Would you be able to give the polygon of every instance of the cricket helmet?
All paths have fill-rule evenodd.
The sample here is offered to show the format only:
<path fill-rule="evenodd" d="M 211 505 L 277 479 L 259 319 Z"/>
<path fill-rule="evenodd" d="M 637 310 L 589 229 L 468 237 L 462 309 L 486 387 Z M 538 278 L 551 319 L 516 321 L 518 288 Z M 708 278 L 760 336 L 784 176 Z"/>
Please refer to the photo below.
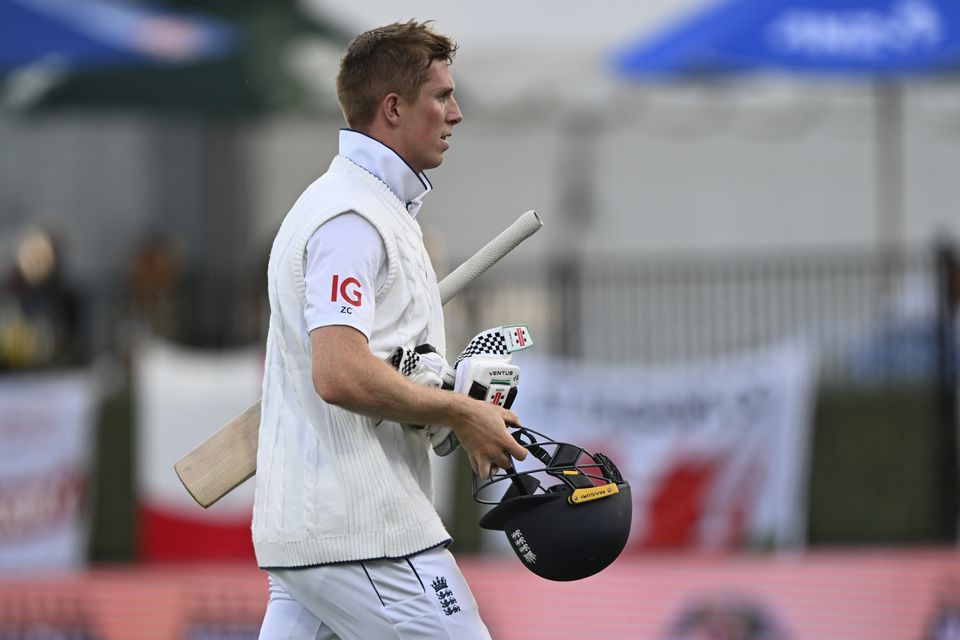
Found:
<path fill-rule="evenodd" d="M 514 437 L 530 454 L 514 468 L 493 474 L 487 481 L 474 478 L 474 497 L 479 503 L 496 505 L 480 518 L 482 528 L 504 531 L 511 547 L 525 567 L 537 575 L 554 581 L 569 581 L 590 577 L 608 566 L 618 557 L 625 545 L 630 531 L 632 513 L 630 488 L 611 459 L 601 453 L 591 454 L 578 446 L 553 440 L 543 434 L 524 427 L 512 427 Z"/>

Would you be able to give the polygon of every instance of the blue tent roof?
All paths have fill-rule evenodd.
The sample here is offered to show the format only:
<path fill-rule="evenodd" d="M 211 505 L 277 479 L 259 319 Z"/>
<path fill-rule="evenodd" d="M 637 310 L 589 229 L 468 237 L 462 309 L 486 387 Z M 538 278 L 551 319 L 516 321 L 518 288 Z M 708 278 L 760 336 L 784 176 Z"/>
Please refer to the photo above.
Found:
<path fill-rule="evenodd" d="M 174 12 L 170 10 L 101 0 L 0 0 L 0 71 L 21 68 L 39 60 L 56 57 L 71 68 L 83 68 L 113 66 L 135 63 L 177 63 L 219 54 L 229 50 L 236 40 L 236 30 L 221 21 L 199 15 Z"/>
<path fill-rule="evenodd" d="M 613 66 L 620 75 L 628 77 L 656 77 L 701 76 L 765 70 L 817 75 L 856 77 L 873 79 L 960 70 L 960 0 L 722 0 L 650 39 L 630 44 L 614 54 Z"/>

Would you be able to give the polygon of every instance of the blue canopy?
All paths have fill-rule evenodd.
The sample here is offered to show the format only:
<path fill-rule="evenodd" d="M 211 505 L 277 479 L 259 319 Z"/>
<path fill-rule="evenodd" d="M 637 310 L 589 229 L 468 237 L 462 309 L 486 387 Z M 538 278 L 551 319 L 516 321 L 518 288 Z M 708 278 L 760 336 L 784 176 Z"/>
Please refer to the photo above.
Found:
<path fill-rule="evenodd" d="M 846 78 L 883 79 L 960 69 L 960 3 L 956 0 L 722 0 L 651 39 L 628 45 L 614 54 L 613 64 L 616 72 L 625 77 L 691 77 L 765 70 Z"/>
<path fill-rule="evenodd" d="M 54 58 L 69 68 L 98 68 L 146 63 L 175 64 L 224 53 L 236 43 L 236 30 L 220 20 L 153 7 L 100 0 L 0 0 L 0 72 L 23 68 L 35 62 Z"/>

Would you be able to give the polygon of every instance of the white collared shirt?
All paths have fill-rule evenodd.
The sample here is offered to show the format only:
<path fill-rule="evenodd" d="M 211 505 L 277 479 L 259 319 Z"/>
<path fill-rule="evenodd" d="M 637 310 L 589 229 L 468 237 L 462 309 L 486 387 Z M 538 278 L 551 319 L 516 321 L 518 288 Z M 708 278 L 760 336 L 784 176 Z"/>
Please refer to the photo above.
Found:
<path fill-rule="evenodd" d="M 382 181 L 401 201 L 414 218 L 418 213 L 424 196 L 432 190 L 432 185 L 423 172 L 417 173 L 392 149 L 373 138 L 359 132 L 341 128 L 339 138 L 340 155 L 344 156 Z"/>
<path fill-rule="evenodd" d="M 306 304 L 304 311 L 307 332 L 323 326 L 340 325 L 351 326 L 369 338 L 372 332 L 375 293 L 385 281 L 387 270 L 385 247 L 375 227 L 363 217 L 353 212 L 335 217 L 319 227 L 307 243 L 305 268 Z M 418 174 L 393 150 L 373 138 L 354 130 L 342 129 L 339 136 L 339 153 L 382 181 L 414 217 L 419 213 L 423 197 L 433 188 L 423 171 Z M 344 287 L 340 293 L 354 296 L 356 292 L 370 292 L 360 296 L 360 305 L 344 305 L 341 296 L 331 294 L 332 287 Z"/>

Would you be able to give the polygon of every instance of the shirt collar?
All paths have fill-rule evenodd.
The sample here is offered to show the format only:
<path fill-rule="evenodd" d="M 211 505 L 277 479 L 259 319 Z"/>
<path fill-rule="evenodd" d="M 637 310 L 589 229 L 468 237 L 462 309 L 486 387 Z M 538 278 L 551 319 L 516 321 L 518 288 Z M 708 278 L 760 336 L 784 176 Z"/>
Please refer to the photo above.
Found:
<path fill-rule="evenodd" d="M 422 204 L 423 197 L 432 190 L 432 185 L 423 172 L 417 173 L 393 150 L 372 137 L 350 129 L 341 129 L 339 136 L 339 153 L 378 178 L 398 197 L 412 217 L 416 217 Z"/>

